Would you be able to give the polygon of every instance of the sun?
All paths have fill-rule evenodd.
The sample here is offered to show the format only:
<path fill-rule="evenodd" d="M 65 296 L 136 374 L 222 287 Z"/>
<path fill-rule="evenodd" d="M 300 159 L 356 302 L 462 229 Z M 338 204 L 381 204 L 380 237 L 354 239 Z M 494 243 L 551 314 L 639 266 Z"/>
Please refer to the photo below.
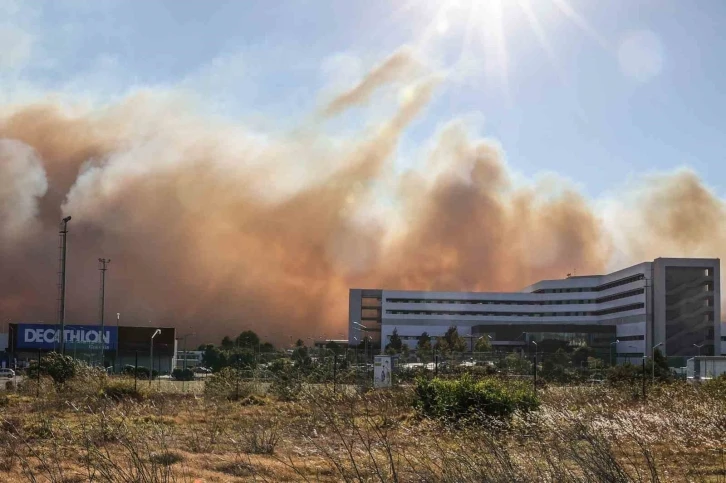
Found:
<path fill-rule="evenodd" d="M 510 56 L 508 46 L 526 28 L 532 33 L 543 53 L 557 69 L 558 63 L 550 38 L 553 33 L 553 19 L 561 18 L 573 24 L 587 36 L 606 48 L 605 42 L 571 3 L 572 0 L 410 0 L 399 9 L 399 13 L 417 13 L 406 17 L 414 17 L 421 20 L 424 24 L 418 43 L 422 45 L 429 45 L 444 42 L 458 42 L 455 59 L 451 68 L 452 72 L 477 62 L 483 64 L 487 76 L 499 78 L 504 88 L 508 90 L 510 71 Z"/>

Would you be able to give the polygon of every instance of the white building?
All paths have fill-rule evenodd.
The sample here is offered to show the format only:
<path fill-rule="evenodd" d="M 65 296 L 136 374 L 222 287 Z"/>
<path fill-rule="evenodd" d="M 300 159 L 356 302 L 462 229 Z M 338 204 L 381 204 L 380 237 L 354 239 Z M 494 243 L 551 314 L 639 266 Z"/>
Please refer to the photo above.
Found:
<path fill-rule="evenodd" d="M 641 357 L 650 353 L 654 345 L 668 357 L 726 354 L 726 339 L 720 323 L 720 261 L 715 259 L 658 258 L 652 262 L 641 263 L 606 275 L 576 276 L 558 280 L 541 281 L 518 292 L 473 293 L 469 292 L 435 292 L 351 289 L 349 299 L 349 342 L 355 346 L 367 336 L 383 351 L 394 329 L 413 349 L 423 331 L 433 337 L 442 336 L 452 324 L 472 346 L 479 337 L 489 336 L 494 346 L 503 349 L 526 346 L 533 341 L 556 339 L 586 344 L 602 351 L 615 351 L 619 360 Z"/>

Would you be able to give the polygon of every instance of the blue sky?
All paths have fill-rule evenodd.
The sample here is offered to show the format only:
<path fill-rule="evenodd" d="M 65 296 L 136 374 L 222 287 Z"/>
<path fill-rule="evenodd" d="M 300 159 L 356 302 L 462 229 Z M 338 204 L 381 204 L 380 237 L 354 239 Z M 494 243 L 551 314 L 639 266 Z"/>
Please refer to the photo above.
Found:
<path fill-rule="evenodd" d="M 284 129 L 294 126 L 319 105 L 321 92 L 351 83 L 402 45 L 411 45 L 433 68 L 447 74 L 426 114 L 409 131 L 401 148 L 407 163 L 415 163 L 415 150 L 428 141 L 442 123 L 464 116 L 480 134 L 500 140 L 511 168 L 527 177 L 550 171 L 573 180 L 586 195 L 596 198 L 645 173 L 691 166 L 721 195 L 725 190 L 722 134 L 726 129 L 725 54 L 726 3 L 718 0 L 691 2 L 672 0 L 612 0 L 605 2 L 578 0 L 503 0 L 501 25 L 494 16 L 496 0 L 402 1 L 391 0 L 163 1 L 40 1 L 0 0 L 0 40 L 5 46 L 0 54 L 0 82 L 10 99 L 25 88 L 43 93 L 70 91 L 113 97 L 143 86 L 184 86 L 210 101 L 210 108 L 228 117 L 246 120 L 262 118 Z M 523 6 L 530 5 L 547 43 L 527 19 Z M 493 36 L 502 24 L 506 66 Z M 473 37 L 467 49 L 462 49 L 468 19 Z"/>

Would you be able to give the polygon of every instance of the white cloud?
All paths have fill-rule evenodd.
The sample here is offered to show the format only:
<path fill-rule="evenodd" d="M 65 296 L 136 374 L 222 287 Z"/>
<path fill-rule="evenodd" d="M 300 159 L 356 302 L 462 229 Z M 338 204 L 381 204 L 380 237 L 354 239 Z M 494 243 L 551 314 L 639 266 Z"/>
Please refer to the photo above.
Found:
<path fill-rule="evenodd" d="M 658 36 L 653 32 L 649 30 L 640 30 L 628 34 L 621 42 L 618 51 L 618 57 L 620 68 L 623 74 L 639 82 L 646 82 L 655 77 L 662 71 L 664 62 L 664 54 L 661 42 Z"/>
<path fill-rule="evenodd" d="M 26 66 L 31 58 L 35 38 L 27 31 L 14 25 L 7 23 L 5 24 L 0 24 L 0 72 L 5 71 L 19 70 Z"/>

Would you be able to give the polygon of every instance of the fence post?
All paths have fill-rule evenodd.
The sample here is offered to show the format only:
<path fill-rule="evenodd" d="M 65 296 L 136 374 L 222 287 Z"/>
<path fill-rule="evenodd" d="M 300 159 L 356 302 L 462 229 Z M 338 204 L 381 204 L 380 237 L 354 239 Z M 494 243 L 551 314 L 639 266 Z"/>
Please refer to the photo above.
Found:
<path fill-rule="evenodd" d="M 533 376 L 534 382 L 534 394 L 536 397 L 537 391 L 537 354 L 535 351 L 534 358 Z"/>
<path fill-rule="evenodd" d="M 645 401 L 646 397 L 646 383 L 645 374 L 646 368 L 645 361 L 646 357 L 643 357 L 642 362 L 642 392 L 643 398 Z"/>
<path fill-rule="evenodd" d="M 137 388 L 138 370 L 138 351 L 139 350 L 135 351 L 135 359 L 134 378 L 134 391 L 137 392 Z"/>
<path fill-rule="evenodd" d="M 37 373 L 38 373 L 37 378 L 36 398 L 39 398 L 40 391 L 41 371 L 41 351 L 39 348 L 38 352 L 38 356 Z"/>
<path fill-rule="evenodd" d="M 334 353 L 333 368 L 333 390 L 334 394 L 336 393 L 337 389 L 337 355 L 338 354 Z"/>

